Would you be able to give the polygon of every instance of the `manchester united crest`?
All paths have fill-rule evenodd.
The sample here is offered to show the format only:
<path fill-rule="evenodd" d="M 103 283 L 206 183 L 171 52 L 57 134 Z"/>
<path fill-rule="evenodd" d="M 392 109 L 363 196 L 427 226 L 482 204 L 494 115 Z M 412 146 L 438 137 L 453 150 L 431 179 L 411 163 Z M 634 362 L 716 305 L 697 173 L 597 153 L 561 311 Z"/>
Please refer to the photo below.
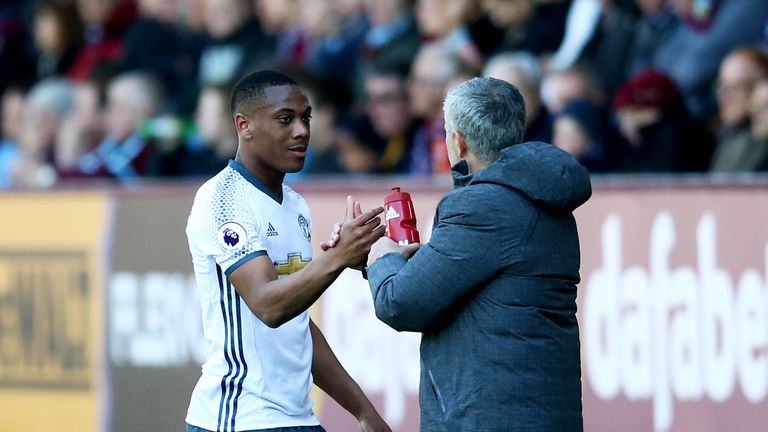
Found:
<path fill-rule="evenodd" d="M 298 215 L 298 224 L 307 240 L 311 240 L 311 232 L 308 220 L 302 215 Z"/>

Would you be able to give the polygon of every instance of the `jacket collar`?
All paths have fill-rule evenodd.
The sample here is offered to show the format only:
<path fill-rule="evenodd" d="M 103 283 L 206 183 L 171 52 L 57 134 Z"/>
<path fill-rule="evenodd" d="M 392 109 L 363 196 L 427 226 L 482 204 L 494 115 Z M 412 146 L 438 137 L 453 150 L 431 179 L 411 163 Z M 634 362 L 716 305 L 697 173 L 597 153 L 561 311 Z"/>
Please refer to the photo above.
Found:
<path fill-rule="evenodd" d="M 468 185 L 473 179 L 473 174 L 468 173 L 468 166 L 466 160 L 462 160 L 451 168 L 451 172 L 454 184 L 454 189 L 458 189 Z"/>

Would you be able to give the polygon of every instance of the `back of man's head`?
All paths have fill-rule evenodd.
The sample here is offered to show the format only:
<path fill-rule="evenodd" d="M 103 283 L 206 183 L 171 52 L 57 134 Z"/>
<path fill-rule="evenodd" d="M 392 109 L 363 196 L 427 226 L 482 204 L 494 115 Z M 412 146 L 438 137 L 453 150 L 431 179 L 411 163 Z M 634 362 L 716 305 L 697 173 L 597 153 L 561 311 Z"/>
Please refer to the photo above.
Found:
<path fill-rule="evenodd" d="M 249 74 L 240 79 L 233 89 L 230 101 L 230 109 L 232 117 L 238 113 L 251 114 L 253 109 L 264 99 L 265 89 L 271 87 L 290 85 L 298 85 L 296 81 L 290 77 L 282 73 L 269 70 L 260 70 Z"/>
<path fill-rule="evenodd" d="M 448 134 L 457 131 L 463 135 L 473 154 L 482 162 L 491 163 L 498 159 L 502 149 L 522 142 L 525 130 L 526 107 L 523 98 L 516 87 L 503 80 L 488 77 L 471 79 L 454 87 L 447 95 L 444 103 L 445 127 Z"/>

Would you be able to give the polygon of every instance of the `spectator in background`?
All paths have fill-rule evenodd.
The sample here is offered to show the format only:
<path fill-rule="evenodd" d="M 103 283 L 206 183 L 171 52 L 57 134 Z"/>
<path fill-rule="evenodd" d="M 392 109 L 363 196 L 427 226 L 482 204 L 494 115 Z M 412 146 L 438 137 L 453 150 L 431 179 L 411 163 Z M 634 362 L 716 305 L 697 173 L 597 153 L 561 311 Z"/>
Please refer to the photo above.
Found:
<path fill-rule="evenodd" d="M 295 77 L 307 96 L 312 107 L 312 131 L 311 138 L 304 164 L 304 168 L 299 172 L 286 174 L 287 181 L 292 181 L 300 178 L 307 174 L 318 175 L 341 174 L 343 170 L 340 162 L 341 158 L 339 147 L 338 131 L 337 126 L 339 111 L 334 102 L 333 97 L 329 93 L 329 89 L 320 82 L 313 80 L 309 77 L 300 77 L 300 74 L 290 74 Z"/>
<path fill-rule="evenodd" d="M 203 5 L 204 0 L 177 0 L 176 5 L 176 23 L 182 31 L 187 31 L 193 34 L 202 34 L 205 30 L 204 20 L 205 12 Z"/>
<path fill-rule="evenodd" d="M 388 1 L 372 0 L 362 0 L 363 6 L 370 25 L 364 37 L 360 55 L 360 70 L 362 74 L 368 69 L 386 69 L 397 70 L 407 73 L 418 51 L 421 37 L 408 0 L 392 0 Z"/>
<path fill-rule="evenodd" d="M 393 70 L 371 70 L 366 71 L 364 79 L 366 101 L 364 114 L 345 123 L 340 134 L 340 143 L 343 149 L 340 157 L 344 160 L 361 152 L 365 152 L 371 154 L 365 159 L 369 161 L 368 171 L 379 173 L 408 173 L 411 166 L 411 154 L 418 124 L 410 113 L 405 76 Z"/>
<path fill-rule="evenodd" d="M 507 52 L 495 56 L 488 60 L 483 70 L 483 76 L 497 78 L 508 82 L 516 87 L 521 93 L 525 101 L 526 111 L 526 129 L 524 141 L 539 141 L 551 143 L 552 135 L 552 118 L 541 100 L 540 89 L 542 74 L 539 62 L 532 54 L 524 52 Z"/>
<path fill-rule="evenodd" d="M 455 56 L 452 50 L 443 44 L 435 43 L 428 43 L 421 46 L 413 63 L 409 76 L 409 103 L 412 115 L 422 122 L 415 135 L 409 172 L 415 175 L 430 175 L 438 173 L 450 173 L 450 164 L 445 147 L 445 134 L 442 107 L 446 86 L 455 76 L 464 74 L 465 67 L 459 58 Z"/>
<path fill-rule="evenodd" d="M 125 36 L 125 52 L 122 63 L 125 70 L 140 71 L 153 75 L 160 80 L 175 111 L 183 115 L 191 113 L 194 109 L 196 89 L 194 85 L 197 75 L 198 62 L 203 42 L 202 34 L 193 32 L 178 25 L 177 16 L 178 0 L 138 0 L 139 15 L 129 27 Z"/>
<path fill-rule="evenodd" d="M 300 8 L 298 0 L 254 0 L 254 6 L 256 14 L 263 29 L 266 33 L 277 39 L 276 56 L 280 56 L 282 49 L 280 45 L 281 34 L 288 31 L 298 22 L 299 14 L 295 12 Z"/>
<path fill-rule="evenodd" d="M 599 106 L 604 106 L 606 102 L 606 96 L 599 80 L 591 68 L 584 64 L 578 64 L 564 70 L 551 70 L 546 73 L 541 84 L 541 100 L 550 114 L 555 115 L 562 111 L 566 104 L 573 100 L 584 100 L 589 101 Z"/>
<path fill-rule="evenodd" d="M 74 107 L 74 86 L 69 82 L 60 78 L 49 78 L 39 82 L 32 87 L 27 95 L 19 135 L 19 155 L 11 167 L 11 185 L 16 187 L 29 188 L 46 188 L 54 185 L 57 180 L 57 175 L 54 165 L 55 139 L 64 120 Z"/>
<path fill-rule="evenodd" d="M 663 72 L 649 70 L 640 73 L 618 89 L 613 101 L 613 106 L 620 124 L 620 131 L 629 144 L 629 148 L 620 168 L 622 171 L 639 173 L 658 172 L 674 173 L 679 172 L 698 172 L 707 170 L 713 147 L 713 140 L 704 127 L 690 116 L 679 92 L 673 81 Z"/>
<path fill-rule="evenodd" d="M 579 100 L 572 100 L 565 105 L 555 118 L 554 123 L 552 144 L 568 152 L 582 164 L 590 173 L 599 173 L 608 171 L 610 167 L 607 155 L 607 147 L 611 144 L 610 140 L 612 136 L 609 132 L 609 126 L 606 121 L 605 111 L 591 101 Z"/>
<path fill-rule="evenodd" d="M 527 0 L 480 0 L 482 17 L 471 25 L 470 30 L 473 39 L 482 53 L 486 58 L 505 51 L 526 51 L 536 55 L 542 55 L 551 53 L 557 50 L 563 39 L 565 24 L 565 20 L 572 0 L 539 0 L 535 1 Z"/>
<path fill-rule="evenodd" d="M 366 97 L 367 95 L 366 112 L 373 130 L 382 141 L 382 150 L 378 165 L 378 171 L 389 173 L 407 173 L 411 165 L 411 154 L 418 124 L 409 111 L 409 103 L 405 76 L 393 71 L 379 71 L 370 73 L 365 79 Z"/>
<path fill-rule="evenodd" d="M 152 143 L 142 135 L 141 127 L 158 113 L 162 99 L 160 84 L 151 76 L 136 72 L 127 72 L 117 77 L 108 85 L 105 127 L 105 137 L 95 149 L 82 156 L 77 164 L 81 175 L 93 177 L 110 177 L 122 180 L 129 180 L 148 174 L 151 166 L 154 149 Z"/>
<path fill-rule="evenodd" d="M 754 161 L 749 171 L 768 171 L 768 79 L 763 79 L 756 85 L 751 98 L 750 105 L 750 116 L 751 134 L 753 145 L 750 149 L 750 160 Z"/>
<path fill-rule="evenodd" d="M 237 147 L 237 136 L 233 129 L 229 107 L 230 88 L 222 86 L 205 86 L 200 92 L 194 118 L 195 132 L 189 139 L 180 143 L 178 152 L 170 157 L 168 161 L 178 164 L 176 172 L 165 172 L 160 174 L 206 178 L 211 177 L 226 167 L 229 160 L 234 158 Z"/>
<path fill-rule="evenodd" d="M 199 65 L 199 82 L 200 86 L 211 85 L 231 85 L 247 71 L 262 63 L 270 61 L 274 52 L 274 40 L 262 30 L 261 26 L 253 12 L 251 5 L 247 0 L 204 0 L 203 4 L 205 12 L 204 21 L 206 32 L 209 37 L 202 52 Z"/>
<path fill-rule="evenodd" d="M 768 55 L 755 48 L 742 48 L 733 51 L 726 57 L 720 67 L 716 90 L 719 107 L 720 132 L 717 146 L 714 153 L 710 169 L 715 172 L 729 172 L 750 171 L 762 161 L 753 158 L 754 146 L 750 130 L 749 119 L 749 102 L 755 86 L 759 81 L 768 77 Z"/>
<path fill-rule="evenodd" d="M 12 7 L 4 8 L 0 7 L 0 66 L 0 94 L 7 88 L 14 86 L 27 86 L 33 84 L 35 65 L 28 56 L 26 50 L 27 43 L 21 17 Z"/>
<path fill-rule="evenodd" d="M 44 1 L 39 3 L 36 8 L 33 25 L 33 36 L 36 55 L 36 76 L 38 80 L 49 77 L 60 76 L 66 76 L 73 65 L 77 55 L 83 34 L 82 23 L 73 3 L 65 2 Z"/>
<path fill-rule="evenodd" d="M 471 37 L 468 25 L 475 13 L 475 3 L 471 0 L 454 0 L 447 2 L 441 0 L 416 0 L 414 7 L 418 26 L 426 42 L 444 44 L 449 51 L 469 67 L 481 68 L 484 59 L 480 51 Z"/>
<path fill-rule="evenodd" d="M 56 137 L 56 144 L 53 157 L 59 180 L 81 177 L 78 168 L 78 162 L 82 156 L 95 148 L 104 136 L 104 117 L 101 110 L 102 90 L 97 82 L 90 80 L 75 84 L 74 91 L 74 105 L 72 111 L 65 117 Z"/>
<path fill-rule="evenodd" d="M 195 122 L 199 136 L 207 148 L 214 166 L 208 167 L 216 168 L 215 172 L 210 169 L 194 170 L 183 174 L 196 174 L 208 176 L 212 175 L 224 168 L 230 159 L 234 158 L 237 146 L 237 137 L 231 126 L 231 115 L 229 111 L 229 99 L 231 91 L 230 87 L 210 86 L 204 88 L 200 96 L 195 114 Z M 196 164 L 191 164 L 185 167 L 190 170 Z"/>
<path fill-rule="evenodd" d="M 84 24 L 83 44 L 78 53 L 74 64 L 69 72 L 70 78 L 80 81 L 88 79 L 94 69 L 106 63 L 114 63 L 119 61 L 124 53 L 123 37 L 126 30 L 136 15 L 136 4 L 131 0 L 76 0 L 77 7 L 81 18 Z"/>
<path fill-rule="evenodd" d="M 548 67 L 557 70 L 567 69 L 577 63 L 587 62 L 592 65 L 609 97 L 620 84 L 624 82 L 627 56 L 634 34 L 634 4 L 625 0 L 574 0 L 568 15 L 563 42 L 550 60 Z"/>
<path fill-rule="evenodd" d="M 716 112 L 715 101 L 711 85 L 717 76 L 719 65 L 728 53 L 738 47 L 758 43 L 762 37 L 768 17 L 768 3 L 764 0 L 714 0 L 697 2 L 696 0 L 670 0 L 676 13 L 681 19 L 683 23 L 659 50 L 655 58 L 654 67 L 666 72 L 676 83 L 682 94 L 689 110 L 694 117 L 702 119 Z"/>
<path fill-rule="evenodd" d="M 11 182 L 11 168 L 20 155 L 19 142 L 24 113 L 25 96 L 23 91 L 18 88 L 8 88 L 3 93 L 0 102 L 0 189 L 4 189 L 9 187 Z"/>
<path fill-rule="evenodd" d="M 666 45 L 680 24 L 680 20 L 667 0 L 634 0 L 641 13 L 636 22 L 634 30 L 634 38 L 628 56 L 625 77 L 630 77 L 642 71 L 653 67 L 659 50 Z"/>
<path fill-rule="evenodd" d="M 292 1 L 272 0 L 260 0 L 256 2 L 258 11 L 263 12 L 268 31 L 276 38 L 276 48 L 273 64 L 281 68 L 287 68 L 311 75 L 313 80 L 322 80 L 325 86 L 331 87 L 337 102 L 341 105 L 348 105 L 352 97 L 351 87 L 354 79 L 360 47 L 367 24 L 360 5 L 352 7 L 340 1 L 316 0 L 308 0 L 298 3 Z"/>
<path fill-rule="evenodd" d="M 762 42 L 762 49 L 763 51 L 768 53 L 768 22 L 766 22 L 764 33 L 764 36 Z"/>
<path fill-rule="evenodd" d="M 308 59 L 312 47 L 305 27 L 307 16 L 306 10 L 310 9 L 313 14 L 327 15 L 327 11 L 315 2 L 311 1 L 304 3 L 296 1 L 272 0 L 256 2 L 264 5 L 261 7 L 273 13 L 273 27 L 278 31 L 272 34 L 276 39 L 275 62 L 280 65 L 291 67 L 304 67 Z M 321 16 L 316 19 L 320 21 L 326 20 L 326 16 Z"/>
<path fill-rule="evenodd" d="M 308 51 L 305 63 L 306 70 L 314 77 L 334 86 L 339 91 L 350 92 L 350 86 L 353 81 L 363 40 L 368 25 L 361 6 L 359 2 L 356 8 L 337 0 L 312 0 L 304 3 L 301 15 L 301 20 L 304 33 L 308 43 Z"/>

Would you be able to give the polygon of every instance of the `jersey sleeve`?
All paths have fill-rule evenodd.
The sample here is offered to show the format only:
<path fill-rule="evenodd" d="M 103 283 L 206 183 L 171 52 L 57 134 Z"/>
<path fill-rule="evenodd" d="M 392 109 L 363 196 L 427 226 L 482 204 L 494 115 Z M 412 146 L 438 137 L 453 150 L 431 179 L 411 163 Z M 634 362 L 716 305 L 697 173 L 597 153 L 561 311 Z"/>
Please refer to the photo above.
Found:
<path fill-rule="evenodd" d="M 221 224 L 216 231 L 216 241 L 219 247 L 219 253 L 215 255 L 215 260 L 221 267 L 228 276 L 239 267 L 254 258 L 267 254 L 263 239 L 261 237 L 261 224 L 256 220 L 250 220 L 241 217 L 233 216 L 228 218 L 224 218 L 220 220 Z"/>
<path fill-rule="evenodd" d="M 265 235 L 262 228 L 261 216 L 249 203 L 236 195 L 215 193 L 201 203 L 195 203 L 200 205 L 199 217 L 197 221 L 197 236 L 205 255 L 212 256 L 228 276 L 239 267 L 252 259 L 262 255 L 267 255 L 265 244 Z"/>

